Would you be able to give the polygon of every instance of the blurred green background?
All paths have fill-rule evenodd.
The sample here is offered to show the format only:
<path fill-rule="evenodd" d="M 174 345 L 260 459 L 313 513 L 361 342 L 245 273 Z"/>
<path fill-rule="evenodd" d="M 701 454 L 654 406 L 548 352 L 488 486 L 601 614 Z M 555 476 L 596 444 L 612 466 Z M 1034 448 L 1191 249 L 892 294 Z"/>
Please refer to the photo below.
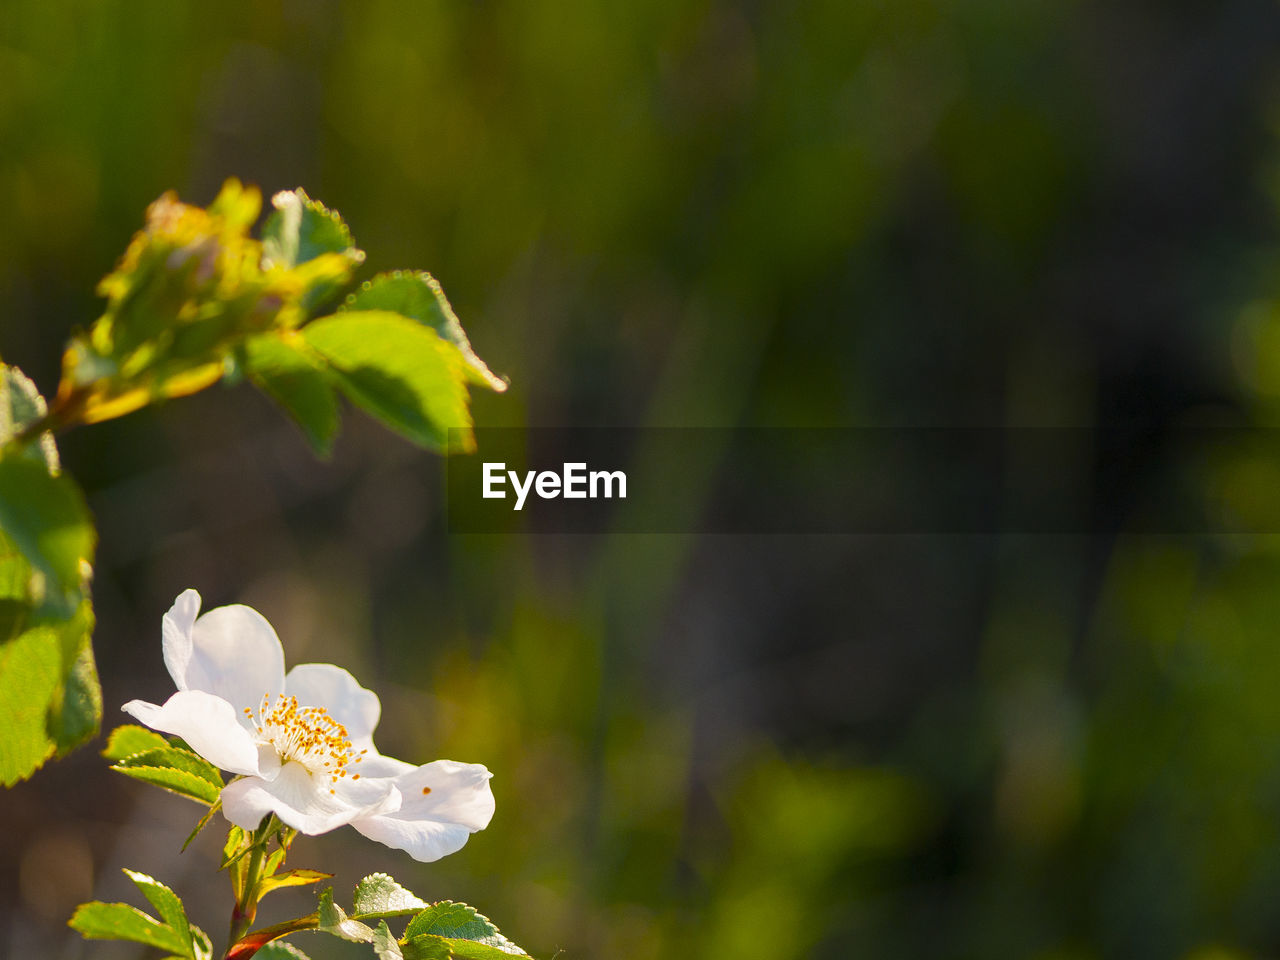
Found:
<path fill-rule="evenodd" d="M 372 265 L 433 270 L 487 363 L 513 380 L 508 395 L 475 397 L 481 426 L 756 426 L 1177 424 L 1209 415 L 1275 426 L 1280 407 L 1276 208 L 1280 9 L 1272 2 L 1021 0 L 762 2 L 40 2 L 10 0 L 0 11 L 0 352 L 52 391 L 65 338 L 97 314 L 94 290 L 162 190 L 205 204 L 230 174 L 272 190 L 300 186 L 343 213 Z M 221 389 L 66 436 L 63 459 L 87 490 L 100 527 L 97 646 L 107 708 L 171 691 L 160 660 L 160 616 L 183 587 L 197 586 L 208 606 L 247 601 L 276 625 L 290 661 L 336 660 L 383 696 L 380 748 L 398 757 L 482 761 L 495 771 L 496 819 L 458 855 L 424 866 L 345 831 L 297 844 L 296 864 L 337 870 L 339 890 L 382 868 L 428 898 L 467 899 L 540 958 L 1232 958 L 1280 954 L 1280 541 L 1268 536 L 1084 536 L 460 537 L 444 531 L 440 463 L 352 413 L 331 463 L 315 463 L 294 428 L 249 388 Z M 230 891 L 209 882 L 218 837 L 176 856 L 197 809 L 109 773 L 88 749 L 0 796 L 0 955 L 134 957 L 128 944 L 82 944 L 62 925 L 80 900 L 130 898 L 120 865 L 171 881 L 216 939 L 224 934 Z M 1276 497 L 1280 462 L 1260 453 L 1231 468 L 1246 496 Z M 698 510 L 703 464 L 671 477 Z M 319 958 L 362 951 L 315 937 L 299 944 Z M 307 908 L 282 892 L 263 920 Z M 803 499 L 813 478 L 792 470 L 785 495 Z"/>

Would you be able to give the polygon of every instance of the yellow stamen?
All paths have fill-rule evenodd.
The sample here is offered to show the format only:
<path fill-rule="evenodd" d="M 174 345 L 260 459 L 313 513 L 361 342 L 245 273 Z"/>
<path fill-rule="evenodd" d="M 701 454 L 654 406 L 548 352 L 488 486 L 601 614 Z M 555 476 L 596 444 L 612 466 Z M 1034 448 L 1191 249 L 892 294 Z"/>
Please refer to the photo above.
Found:
<path fill-rule="evenodd" d="M 328 777 L 332 786 L 347 773 L 346 767 L 353 759 L 353 749 L 346 727 L 335 720 L 324 707 L 300 706 L 295 696 L 277 696 L 273 704 L 270 695 L 264 695 L 262 706 L 255 718 L 257 731 L 276 751 L 282 762 L 299 762 L 311 773 L 322 773 Z M 246 714 L 253 716 L 252 711 L 246 709 Z"/>

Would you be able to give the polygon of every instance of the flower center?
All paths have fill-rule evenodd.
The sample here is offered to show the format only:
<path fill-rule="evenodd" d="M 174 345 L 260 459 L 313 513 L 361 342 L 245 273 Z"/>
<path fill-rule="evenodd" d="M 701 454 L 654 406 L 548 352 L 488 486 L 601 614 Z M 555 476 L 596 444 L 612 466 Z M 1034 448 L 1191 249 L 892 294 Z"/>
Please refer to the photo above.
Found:
<path fill-rule="evenodd" d="M 326 708 L 314 706 L 300 707 L 296 697 L 279 695 L 272 701 L 271 695 L 265 695 L 256 713 L 247 707 L 244 712 L 254 723 L 258 735 L 275 749 L 282 763 L 293 761 L 300 763 L 311 774 L 328 776 L 331 787 L 340 779 L 351 776 L 354 781 L 360 778 L 360 773 L 350 773 L 348 767 L 361 762 L 368 749 L 355 752 L 346 727 L 332 717 Z"/>

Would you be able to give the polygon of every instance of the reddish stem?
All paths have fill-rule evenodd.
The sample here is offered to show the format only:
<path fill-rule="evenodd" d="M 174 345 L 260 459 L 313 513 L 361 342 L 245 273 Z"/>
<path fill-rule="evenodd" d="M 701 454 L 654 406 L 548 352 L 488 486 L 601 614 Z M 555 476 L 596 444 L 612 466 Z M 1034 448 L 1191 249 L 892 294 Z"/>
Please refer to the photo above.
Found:
<path fill-rule="evenodd" d="M 317 928 L 319 915 L 314 914 L 288 921 L 248 933 L 230 947 L 225 955 L 224 960 L 247 960 L 268 943 L 279 938 L 298 931 Z"/>

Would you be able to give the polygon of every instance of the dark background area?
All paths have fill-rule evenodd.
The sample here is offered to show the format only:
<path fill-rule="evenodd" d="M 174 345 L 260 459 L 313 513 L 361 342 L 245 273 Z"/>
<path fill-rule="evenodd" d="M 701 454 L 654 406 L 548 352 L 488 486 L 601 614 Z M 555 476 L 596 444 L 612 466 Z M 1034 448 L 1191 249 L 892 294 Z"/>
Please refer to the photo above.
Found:
<path fill-rule="evenodd" d="M 427 268 L 442 281 L 480 356 L 513 382 L 508 395 L 474 397 L 483 427 L 856 427 L 1276 424 L 1280 389 L 1275 263 L 1280 9 L 1270 2 L 949 2 L 300 3 L 7 3 L 0 15 L 0 350 L 51 393 L 64 340 L 101 308 L 92 291 L 162 190 L 203 205 L 229 175 L 271 191 L 298 186 L 342 212 L 373 269 Z M 381 749 L 416 762 L 447 756 L 492 768 L 497 817 L 458 854 L 426 866 L 343 831 L 297 844 L 296 865 L 336 870 L 339 891 L 381 868 L 426 897 L 469 900 L 536 956 L 568 958 L 1009 957 L 1237 958 L 1280 953 L 1280 543 L 1270 536 L 1126 534 L 1135 503 L 1105 488 L 1106 522 L 1084 535 L 449 535 L 444 527 L 442 462 L 350 413 L 331 462 L 316 462 L 291 424 L 247 387 L 220 388 L 65 436 L 63 460 L 87 490 L 102 535 L 94 588 L 107 725 L 126 699 L 167 697 L 158 621 L 182 588 L 259 608 L 279 630 L 289 662 L 337 661 L 382 695 Z M 230 911 L 213 833 L 177 857 L 197 808 L 118 777 L 88 748 L 0 796 L 0 954 L 53 957 L 132 957 L 129 945 L 80 943 L 62 924 L 80 900 L 131 898 L 121 865 L 170 881 L 217 941 Z M 1156 446 L 1148 470 L 1240 513 L 1278 508 L 1280 459 L 1242 447 L 1193 477 L 1173 476 Z M 710 444 L 679 464 L 650 463 L 676 517 L 703 511 L 723 451 Z M 783 509 L 832 486 L 779 457 L 765 465 Z M 361 954 L 354 945 L 300 940 L 317 957 Z M 885 466 L 853 457 L 834 466 L 861 480 Z M 1009 451 L 1007 485 L 1039 483 Z M 266 921 L 308 909 L 282 891 Z M 1089 488 L 1090 450 L 1072 462 Z"/>

